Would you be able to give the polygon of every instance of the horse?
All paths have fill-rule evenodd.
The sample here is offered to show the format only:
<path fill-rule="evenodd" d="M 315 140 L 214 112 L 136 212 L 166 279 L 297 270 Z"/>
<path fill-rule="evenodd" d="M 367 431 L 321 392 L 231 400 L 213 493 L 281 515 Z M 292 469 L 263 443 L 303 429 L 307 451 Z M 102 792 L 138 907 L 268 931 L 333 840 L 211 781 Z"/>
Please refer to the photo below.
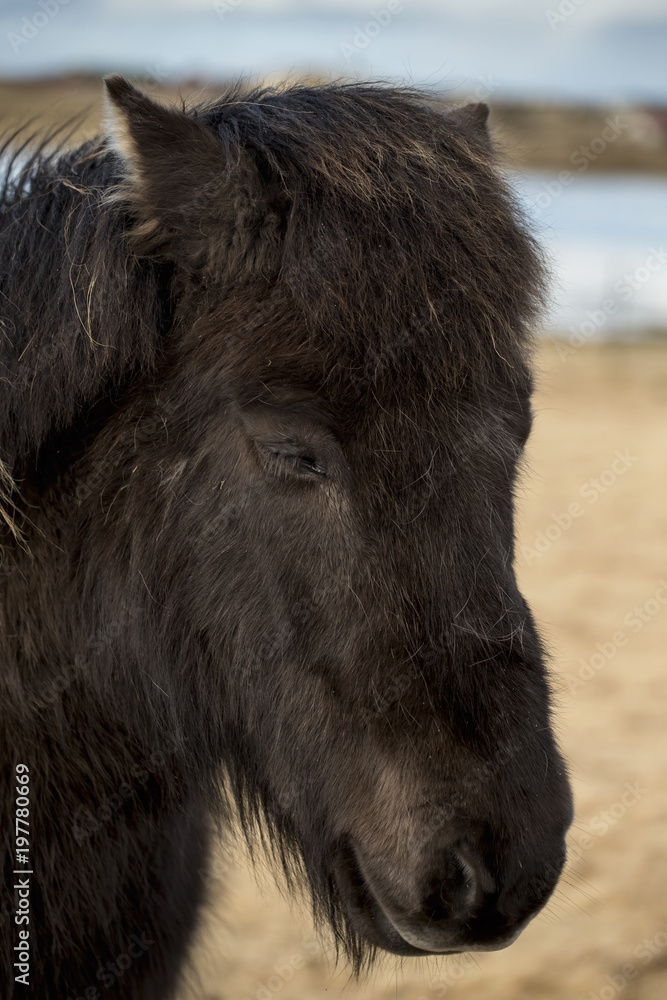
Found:
<path fill-rule="evenodd" d="M 384 951 L 401 956 L 489 951 L 509 946 L 550 897 L 562 870 L 572 805 L 566 765 L 555 740 L 545 648 L 514 574 L 514 489 L 531 420 L 533 331 L 545 298 L 543 259 L 500 168 L 484 105 L 455 106 L 418 90 L 373 83 L 231 87 L 216 101 L 181 108 L 157 102 L 118 75 L 105 80 L 108 120 L 103 136 L 76 146 L 58 138 L 36 144 L 27 132 L 6 137 L 0 203 L 0 474 L 2 523 L 0 581 L 3 899 L 0 980 L 4 997 L 122 998 L 163 1000 L 178 991 L 206 899 L 204 872 L 215 837 L 233 829 L 253 843 L 261 835 L 294 892 L 306 887 L 315 919 L 357 975 Z"/>

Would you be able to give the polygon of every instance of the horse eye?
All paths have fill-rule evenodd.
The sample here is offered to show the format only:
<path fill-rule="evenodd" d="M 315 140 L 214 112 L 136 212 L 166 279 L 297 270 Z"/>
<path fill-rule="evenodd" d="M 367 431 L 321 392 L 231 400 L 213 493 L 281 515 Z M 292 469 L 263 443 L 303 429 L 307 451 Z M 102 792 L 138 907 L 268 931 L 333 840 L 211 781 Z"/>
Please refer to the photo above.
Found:
<path fill-rule="evenodd" d="M 323 462 L 313 456 L 303 452 L 297 443 L 289 441 L 275 442 L 262 445 L 272 458 L 279 459 L 290 466 L 293 471 L 305 476 L 312 476 L 323 477 L 327 475 L 327 469 Z"/>
<path fill-rule="evenodd" d="M 327 471 L 323 464 L 315 459 L 308 456 L 301 456 L 298 460 L 299 471 L 310 475 L 325 476 Z"/>

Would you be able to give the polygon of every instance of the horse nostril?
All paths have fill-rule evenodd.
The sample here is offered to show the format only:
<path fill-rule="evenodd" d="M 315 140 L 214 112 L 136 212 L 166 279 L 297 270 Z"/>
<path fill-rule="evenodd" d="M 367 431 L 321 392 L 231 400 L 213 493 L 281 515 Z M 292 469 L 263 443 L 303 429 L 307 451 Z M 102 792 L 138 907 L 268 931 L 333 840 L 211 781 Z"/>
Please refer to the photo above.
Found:
<path fill-rule="evenodd" d="M 447 921 L 460 924 L 471 918 L 479 907 L 484 893 L 492 891 L 493 882 L 481 860 L 477 858 L 471 850 L 462 844 L 452 844 L 445 849 L 442 859 L 430 881 L 430 891 L 424 903 L 424 913 L 430 920 Z"/>

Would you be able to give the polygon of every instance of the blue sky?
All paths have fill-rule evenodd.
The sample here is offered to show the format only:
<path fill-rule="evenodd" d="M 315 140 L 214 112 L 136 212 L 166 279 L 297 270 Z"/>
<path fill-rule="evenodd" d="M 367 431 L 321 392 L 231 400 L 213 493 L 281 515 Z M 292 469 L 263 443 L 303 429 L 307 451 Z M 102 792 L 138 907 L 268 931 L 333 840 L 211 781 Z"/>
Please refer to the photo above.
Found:
<path fill-rule="evenodd" d="M 40 0 L 53 14 L 45 14 L 39 0 L 0 0 L 0 76 L 28 76 L 82 70 L 100 72 L 118 70 L 164 80 L 195 76 L 218 80 L 243 74 L 253 77 L 293 72 L 386 78 L 500 99 L 518 97 L 613 103 L 628 101 L 667 102 L 667 1 L 663 0 L 495 0 L 366 0 L 107 0 Z"/>
<path fill-rule="evenodd" d="M 511 16 L 541 16 L 544 9 L 550 6 L 557 8 L 558 4 L 545 4 L 531 0 L 471 0 L 454 2 L 450 0 L 412 0 L 412 8 L 446 10 L 452 13 L 475 15 L 482 12 Z M 382 3 L 369 4 L 359 0 L 244 0 L 243 6 L 253 10 L 296 11 L 350 10 L 363 13 L 375 7 L 379 8 Z M 101 0 L 108 11 L 148 11 L 152 12 L 205 10 L 211 6 L 210 0 Z M 629 5 L 627 0 L 573 0 L 579 14 L 590 20 L 606 20 L 627 13 Z M 654 17 L 667 16 L 664 0 L 634 0 L 631 6 L 633 14 L 637 16 Z"/>

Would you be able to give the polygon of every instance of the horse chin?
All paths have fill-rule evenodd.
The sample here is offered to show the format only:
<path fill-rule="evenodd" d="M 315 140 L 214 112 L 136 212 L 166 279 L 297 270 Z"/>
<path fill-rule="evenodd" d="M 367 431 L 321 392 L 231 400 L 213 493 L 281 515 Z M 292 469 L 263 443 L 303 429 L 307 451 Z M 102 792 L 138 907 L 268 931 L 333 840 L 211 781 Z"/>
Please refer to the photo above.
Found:
<path fill-rule="evenodd" d="M 465 949 L 452 947 L 434 948 L 418 944 L 414 935 L 399 929 L 386 913 L 362 872 L 352 848 L 346 844 L 337 853 L 333 871 L 334 877 L 347 919 L 357 935 L 370 944 L 387 952 L 400 956 L 425 956 L 431 954 L 457 954 Z"/>
<path fill-rule="evenodd" d="M 529 921 L 523 921 L 520 926 L 507 931 L 491 941 L 464 940 L 460 930 L 444 926 L 437 921 L 430 924 L 417 923 L 397 914 L 389 915 L 388 909 L 381 901 L 380 895 L 365 876 L 354 851 L 348 844 L 337 851 L 333 872 L 345 913 L 353 930 L 368 943 L 389 953 L 404 957 L 415 957 L 431 955 L 452 955 L 467 952 L 484 952 L 501 950 L 510 946 L 518 937 Z"/>

